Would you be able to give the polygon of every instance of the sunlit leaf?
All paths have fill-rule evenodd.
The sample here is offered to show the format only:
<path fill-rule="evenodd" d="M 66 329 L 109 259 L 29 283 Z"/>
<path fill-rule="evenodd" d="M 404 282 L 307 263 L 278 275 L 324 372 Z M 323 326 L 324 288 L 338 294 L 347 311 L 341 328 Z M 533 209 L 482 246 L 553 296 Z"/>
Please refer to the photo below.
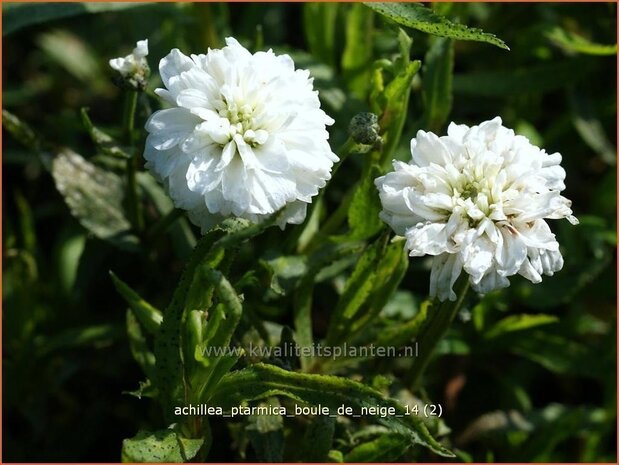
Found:
<path fill-rule="evenodd" d="M 467 40 L 484 42 L 492 44 L 504 49 L 509 50 L 509 48 L 503 41 L 492 34 L 486 33 L 479 29 L 471 28 L 461 24 L 455 23 L 425 7 L 420 3 L 389 3 L 371 2 L 365 4 L 382 15 L 401 25 L 439 36 L 461 40 Z"/>
<path fill-rule="evenodd" d="M 72 213 L 84 227 L 98 237 L 108 241 L 121 248 L 134 251 L 137 247 L 137 239 L 131 232 L 129 221 L 124 215 L 122 205 L 124 192 L 122 179 L 114 173 L 106 171 L 95 166 L 73 151 L 66 149 L 53 158 L 52 172 L 57 188 L 63 196 Z"/>
<path fill-rule="evenodd" d="M 153 432 L 145 431 L 140 431 L 135 437 L 123 440 L 122 453 L 122 462 L 125 463 L 137 462 L 141 463 L 145 462 L 160 463 L 171 462 L 176 463 L 189 461 L 196 456 L 205 439 L 191 439 L 183 438 L 175 431 L 171 429 L 166 429 Z"/>

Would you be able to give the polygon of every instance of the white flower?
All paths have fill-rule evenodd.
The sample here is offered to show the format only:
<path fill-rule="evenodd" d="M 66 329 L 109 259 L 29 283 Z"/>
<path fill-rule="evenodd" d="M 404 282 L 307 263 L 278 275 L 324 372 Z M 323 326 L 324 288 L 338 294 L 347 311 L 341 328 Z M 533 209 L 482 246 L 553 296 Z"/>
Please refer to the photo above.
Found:
<path fill-rule="evenodd" d="M 123 78 L 142 78 L 147 77 L 149 70 L 148 64 L 145 57 L 148 55 L 148 39 L 138 41 L 132 53 L 123 58 L 121 57 L 109 60 L 109 64 L 112 68 L 120 73 Z"/>
<path fill-rule="evenodd" d="M 456 300 L 452 287 L 463 269 L 469 276 L 469 282 L 476 291 L 482 293 L 509 286 L 508 277 L 517 273 L 535 283 L 541 282 L 543 273 L 550 276 L 564 266 L 559 245 L 545 220 L 566 218 L 573 224 L 578 224 L 570 208 L 571 202 L 559 194 L 564 188 L 565 171 L 560 165 L 560 153 L 548 154 L 511 130 L 504 127 L 498 117 L 472 127 L 451 123 L 444 138 L 420 130 L 411 143 L 412 160 L 408 163 L 394 161 L 395 171 L 376 179 L 383 208 L 381 218 L 390 225 L 397 234 L 404 236 L 411 256 L 434 255 L 431 275 L 430 294 L 442 300 Z"/>
<path fill-rule="evenodd" d="M 258 223 L 287 205 L 279 223 L 281 228 L 286 223 L 300 224 L 305 218 L 307 205 L 330 178 L 331 168 L 338 158 L 330 149 L 326 127 L 334 121 L 320 109 L 320 104 L 307 70 L 295 70 L 293 60 L 287 55 L 276 56 L 271 50 L 252 54 L 232 38 L 226 38 L 227 46 L 220 50 L 209 50 L 207 54 L 186 56 L 176 49 L 160 61 L 160 74 L 166 89 L 156 89 L 157 94 L 174 107 L 155 112 L 146 123 L 148 135 L 145 151 L 146 165 L 156 177 L 163 181 L 176 206 L 189 211 L 189 218 L 205 231 L 227 216 L 236 216 Z"/>

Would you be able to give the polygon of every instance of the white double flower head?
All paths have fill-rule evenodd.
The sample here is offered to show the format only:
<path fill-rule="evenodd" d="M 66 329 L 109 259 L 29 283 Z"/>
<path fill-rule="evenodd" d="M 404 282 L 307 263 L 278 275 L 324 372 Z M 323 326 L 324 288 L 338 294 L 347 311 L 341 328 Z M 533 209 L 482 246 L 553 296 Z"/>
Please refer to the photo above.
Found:
<path fill-rule="evenodd" d="M 549 154 L 502 125 L 502 120 L 498 117 L 472 127 L 450 123 L 447 136 L 440 137 L 420 130 L 411 143 L 412 160 L 408 163 L 394 161 L 394 171 L 375 180 L 383 207 L 380 217 L 398 234 L 405 237 L 410 256 L 434 255 L 431 275 L 430 294 L 442 300 L 455 300 L 454 284 L 463 269 L 468 275 L 470 283 L 477 292 L 482 293 L 509 286 L 508 277 L 519 274 L 535 283 L 541 282 L 543 274 L 550 275 L 562 268 L 563 260 L 558 244 L 545 219 L 567 218 L 572 224 L 578 223 L 570 208 L 571 202 L 559 194 L 564 188 L 565 171 L 560 165 L 562 157 L 559 153 Z"/>
<path fill-rule="evenodd" d="M 146 165 L 157 178 L 163 181 L 176 206 L 188 211 L 189 218 L 205 232 L 225 217 L 236 216 L 257 223 L 286 206 L 278 221 L 282 228 L 286 223 L 301 223 L 305 218 L 307 206 L 330 177 L 331 169 L 338 158 L 330 149 L 326 127 L 334 121 L 321 110 L 317 92 L 307 70 L 295 70 L 293 60 L 287 55 L 275 55 L 272 51 L 251 53 L 232 38 L 227 38 L 225 48 L 218 50 L 209 50 L 207 54 L 186 56 L 176 48 L 161 60 L 159 70 L 165 88 L 155 90 L 171 107 L 154 113 L 146 123 L 148 135 L 145 151 Z"/>

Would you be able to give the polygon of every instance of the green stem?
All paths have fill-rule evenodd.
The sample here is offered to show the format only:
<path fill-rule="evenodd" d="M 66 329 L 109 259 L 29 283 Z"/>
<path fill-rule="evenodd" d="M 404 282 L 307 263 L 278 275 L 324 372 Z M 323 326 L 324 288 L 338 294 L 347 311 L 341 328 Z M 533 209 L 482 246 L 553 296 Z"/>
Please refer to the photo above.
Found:
<path fill-rule="evenodd" d="M 405 378 L 406 383 L 411 389 L 415 389 L 422 375 L 425 370 L 438 343 L 443 338 L 455 316 L 458 312 L 467 293 L 469 286 L 468 276 L 465 274 L 461 276 L 456 284 L 456 295 L 457 297 L 455 301 L 447 301 L 432 305 L 428 312 L 428 316 L 418 340 L 418 355 L 414 362 L 411 370 Z"/>
<path fill-rule="evenodd" d="M 138 161 L 138 156 L 134 148 L 135 138 L 135 134 L 134 129 L 136 108 L 137 108 L 138 91 L 133 90 L 126 91 L 126 98 L 123 119 L 123 125 L 126 145 L 128 145 L 131 158 L 127 160 L 127 195 L 129 215 L 132 224 L 136 231 L 141 232 L 144 227 L 143 215 L 142 208 L 139 196 L 136 177 Z"/>

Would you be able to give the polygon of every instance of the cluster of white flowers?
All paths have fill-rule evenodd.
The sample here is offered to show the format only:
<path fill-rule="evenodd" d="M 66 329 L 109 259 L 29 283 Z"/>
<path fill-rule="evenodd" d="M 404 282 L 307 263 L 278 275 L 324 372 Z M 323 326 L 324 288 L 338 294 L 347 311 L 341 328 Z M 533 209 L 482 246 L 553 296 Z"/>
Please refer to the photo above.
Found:
<path fill-rule="evenodd" d="M 281 228 L 287 223 L 299 224 L 305 219 L 307 205 L 330 178 L 331 168 L 338 159 L 329 146 L 326 127 L 334 121 L 321 110 L 317 93 L 307 70 L 296 70 L 289 55 L 276 55 L 271 51 L 252 54 L 232 38 L 227 38 L 225 48 L 187 57 L 176 48 L 161 60 L 159 70 L 165 89 L 156 89 L 157 94 L 173 107 L 153 113 L 145 125 L 149 133 L 144 154 L 149 170 L 163 182 L 177 207 L 187 210 L 191 220 L 205 231 L 227 216 L 237 216 L 257 223 L 286 206 L 279 221 Z"/>
<path fill-rule="evenodd" d="M 172 107 L 155 112 L 146 123 L 148 134 L 144 155 L 149 169 L 165 185 L 176 206 L 188 211 L 189 218 L 205 232 L 229 215 L 259 222 L 283 208 L 279 224 L 303 222 L 307 205 L 330 178 L 332 166 L 339 159 L 330 149 L 326 127 L 334 121 L 321 110 L 317 93 L 307 70 L 295 70 L 293 60 L 287 55 L 276 56 L 272 51 L 251 53 L 230 37 L 223 49 L 189 57 L 174 48 L 160 63 L 160 73 L 165 88 L 155 90 Z M 442 300 L 455 300 L 454 283 L 464 269 L 474 290 L 483 293 L 509 286 L 508 277 L 519 274 L 535 283 L 563 268 L 559 245 L 545 220 L 565 218 L 576 225 L 569 200 L 562 196 L 565 175 L 559 153 L 549 154 L 502 125 L 500 117 L 473 127 L 451 123 L 444 138 L 420 130 L 411 143 L 412 160 L 408 163 L 394 161 L 394 171 L 375 180 L 383 207 L 380 217 L 405 239 L 411 256 L 433 255 L 430 294 Z M 123 59 L 111 60 L 110 65 L 124 74 L 133 71 L 148 53 L 146 41 L 140 41 L 133 54 Z"/>
<path fill-rule="evenodd" d="M 131 54 L 124 57 L 120 57 L 109 60 L 109 65 L 115 70 L 119 72 L 122 77 L 130 82 L 132 86 L 143 88 L 146 83 L 145 81 L 150 73 L 150 70 L 146 58 L 149 52 L 148 49 L 148 39 L 137 41 L 136 46 Z"/>
<path fill-rule="evenodd" d="M 394 161 L 394 171 L 376 180 L 383 208 L 380 216 L 396 233 L 404 237 L 411 256 L 434 255 L 431 275 L 430 294 L 442 300 L 457 299 L 452 287 L 463 269 L 467 273 L 473 289 L 481 293 L 509 286 L 508 276 L 519 274 L 535 283 L 540 282 L 543 274 L 550 275 L 562 268 L 563 262 L 558 243 L 545 220 L 566 218 L 573 224 L 578 223 L 570 208 L 571 202 L 559 194 L 564 188 L 565 171 L 560 165 L 560 153 L 549 154 L 530 143 L 528 139 L 502 126 L 502 121 L 498 117 L 476 126 L 450 124 L 447 136 L 441 137 L 420 130 L 411 143 L 412 160 L 408 163 Z"/>

